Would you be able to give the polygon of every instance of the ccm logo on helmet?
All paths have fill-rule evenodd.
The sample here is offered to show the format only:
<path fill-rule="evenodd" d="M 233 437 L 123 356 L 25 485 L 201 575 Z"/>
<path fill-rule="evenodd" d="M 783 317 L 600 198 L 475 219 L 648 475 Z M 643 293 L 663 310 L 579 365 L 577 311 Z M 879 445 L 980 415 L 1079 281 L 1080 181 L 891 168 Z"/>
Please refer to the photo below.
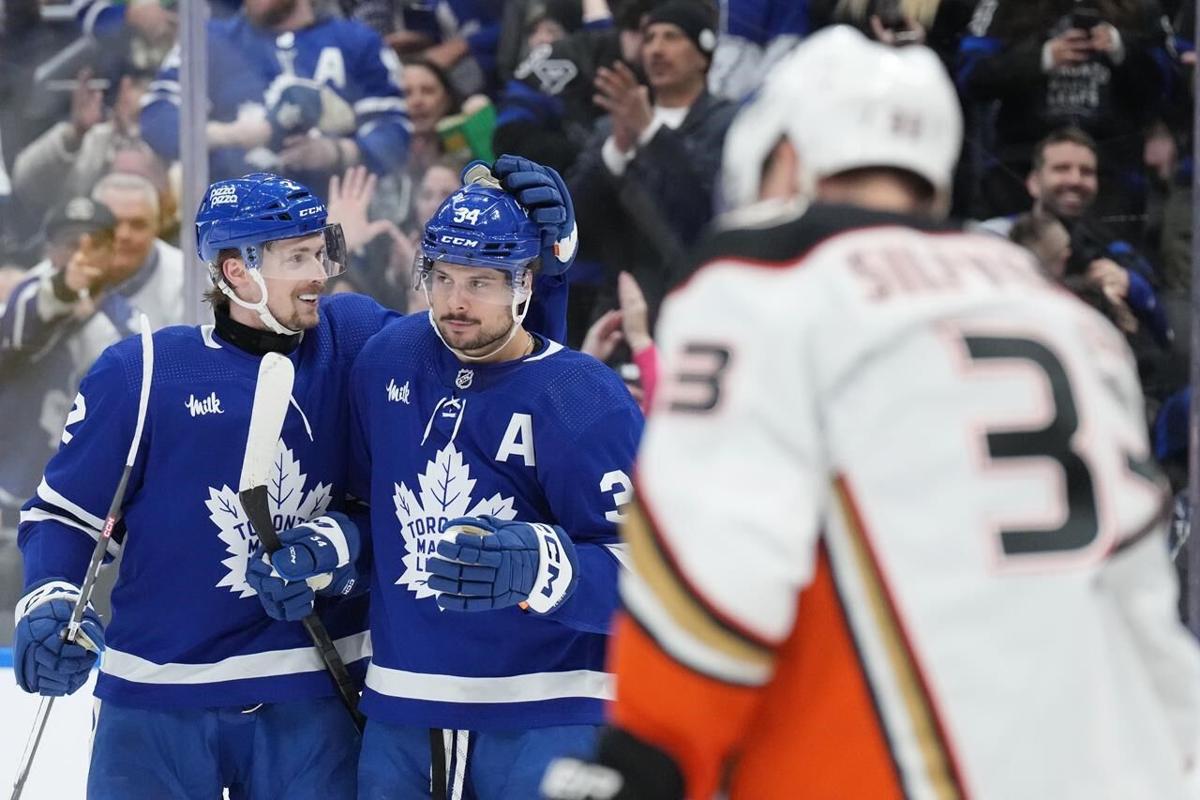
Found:
<path fill-rule="evenodd" d="M 300 210 L 299 215 L 302 218 L 314 214 L 318 213 L 323 209 L 320 207 L 314 207 Z"/>
<path fill-rule="evenodd" d="M 440 242 L 459 246 L 470 247 L 478 247 L 479 241 L 477 240 L 447 235 L 442 235 L 440 238 Z"/>

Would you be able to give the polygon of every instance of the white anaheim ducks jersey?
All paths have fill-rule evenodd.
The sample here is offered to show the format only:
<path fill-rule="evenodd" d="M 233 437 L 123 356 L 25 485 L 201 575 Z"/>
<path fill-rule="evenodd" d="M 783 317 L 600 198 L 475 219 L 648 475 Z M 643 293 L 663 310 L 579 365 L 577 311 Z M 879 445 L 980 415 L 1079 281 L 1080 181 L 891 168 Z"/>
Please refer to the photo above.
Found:
<path fill-rule="evenodd" d="M 1100 315 L 1046 281 L 1025 252 L 997 238 L 917 228 L 913 219 L 820 205 L 776 229 L 718 233 L 700 270 L 664 304 L 658 332 L 662 378 L 639 456 L 637 496 L 642 510 L 626 528 L 636 567 L 622 588 L 629 615 L 619 626 L 616 722 L 671 754 L 685 772 L 689 797 L 709 798 L 724 774 L 732 798 L 1080 798 L 1184 798 L 1200 740 L 1200 654 L 1176 615 L 1177 586 L 1164 539 L 1164 486 L 1150 461 L 1139 383 L 1124 338 Z"/>

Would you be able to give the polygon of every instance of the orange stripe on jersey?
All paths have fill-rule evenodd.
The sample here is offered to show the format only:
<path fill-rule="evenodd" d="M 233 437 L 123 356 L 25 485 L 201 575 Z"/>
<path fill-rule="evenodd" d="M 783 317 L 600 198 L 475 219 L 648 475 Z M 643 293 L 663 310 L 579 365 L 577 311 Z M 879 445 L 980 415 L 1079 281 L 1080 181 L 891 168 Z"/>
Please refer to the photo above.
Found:
<path fill-rule="evenodd" d="M 730 774 L 731 800 L 891 800 L 905 796 L 833 579 L 828 558 L 822 547 L 812 582 L 801 594 L 795 626 L 777 654 L 777 672 L 762 689 L 736 687 L 701 675 L 672 659 L 625 614 L 618 622 L 612 657 L 619 691 L 613 710 L 615 723 L 671 754 L 684 772 L 689 798 L 710 798 L 723 774 Z"/>
<path fill-rule="evenodd" d="M 942 800 L 952 800 L 966 795 L 953 753 L 930 692 L 878 563 L 863 521 L 845 479 L 839 476 L 833 485 L 846 523 L 857 569 L 868 600 L 871 614 L 887 653 L 888 665 L 893 675 L 914 732 L 922 759 L 925 776 L 936 797 Z"/>

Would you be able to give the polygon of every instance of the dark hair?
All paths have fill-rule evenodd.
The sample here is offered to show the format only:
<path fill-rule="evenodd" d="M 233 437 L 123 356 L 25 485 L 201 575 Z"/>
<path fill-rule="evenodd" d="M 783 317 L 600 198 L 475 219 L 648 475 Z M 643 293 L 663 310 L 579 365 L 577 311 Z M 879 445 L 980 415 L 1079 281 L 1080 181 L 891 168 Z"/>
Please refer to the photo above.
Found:
<path fill-rule="evenodd" d="M 223 265 L 227 259 L 242 259 L 242 254 L 238 248 L 223 248 L 218 252 L 215 262 L 218 283 L 215 283 L 204 292 L 203 300 L 215 309 L 228 309 L 230 304 L 228 296 L 221 290 L 219 282 L 224 282 Z"/>
<path fill-rule="evenodd" d="M 1026 212 L 1017 217 L 1009 234 L 1010 241 L 1028 249 L 1037 245 L 1056 226 L 1062 227 L 1062 223 L 1052 216 Z"/>
<path fill-rule="evenodd" d="M 1042 43 L 1060 21 L 1079 4 L 1074 0 L 1027 0 L 1020 2 L 977 3 L 972 26 L 977 34 L 997 38 L 1009 46 L 1024 38 L 1033 37 Z M 1156 33 L 1147 26 L 1157 22 L 1153 14 L 1146 13 L 1147 4 L 1139 0 L 1093 0 L 1089 5 L 1098 9 L 1101 19 L 1119 28 L 1135 28 L 1140 35 Z"/>
<path fill-rule="evenodd" d="M 447 95 L 450 106 L 445 112 L 445 116 L 459 113 L 462 109 L 463 98 L 460 92 L 451 80 L 448 73 L 444 69 L 425 58 L 421 56 L 405 59 L 404 68 L 417 67 L 423 67 L 432 73 Z"/>
<path fill-rule="evenodd" d="M 1032 167 L 1034 171 L 1041 169 L 1045 162 L 1045 150 L 1051 146 L 1063 143 L 1072 143 L 1089 149 L 1094 155 L 1098 153 L 1097 145 L 1092 136 L 1077 126 L 1066 126 L 1053 131 L 1035 145 L 1032 158 Z"/>
<path fill-rule="evenodd" d="M 889 165 L 865 166 L 841 171 L 826 177 L 857 181 L 866 177 L 881 174 L 886 174 L 903 186 L 905 190 L 920 204 L 924 206 L 932 206 L 937 196 L 937 189 L 930 181 L 918 174 L 909 170 Z"/>
<path fill-rule="evenodd" d="M 655 6 L 660 4 L 660 0 L 616 0 L 612 5 L 613 19 L 618 30 L 636 31 L 640 30 L 642 18 L 652 10 Z"/>

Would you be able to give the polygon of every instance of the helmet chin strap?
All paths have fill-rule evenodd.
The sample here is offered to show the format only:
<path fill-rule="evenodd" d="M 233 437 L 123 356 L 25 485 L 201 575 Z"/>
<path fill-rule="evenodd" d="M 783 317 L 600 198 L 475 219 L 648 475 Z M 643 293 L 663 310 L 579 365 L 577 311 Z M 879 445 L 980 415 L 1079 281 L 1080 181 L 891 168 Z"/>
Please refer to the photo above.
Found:
<path fill-rule="evenodd" d="M 508 334 L 500 345 L 483 355 L 470 355 L 463 351 L 450 345 L 443 336 L 436 323 L 430 295 L 427 287 L 423 286 L 423 291 L 429 305 L 428 318 L 439 340 L 460 360 L 474 362 L 486 360 L 501 351 L 515 336 L 529 309 L 529 296 L 519 300 L 515 291 L 510 308 L 512 323 Z M 518 311 L 518 306 L 523 304 L 524 307 Z"/>
<path fill-rule="evenodd" d="M 261 300 L 255 303 L 250 303 L 238 297 L 225 280 L 219 280 L 217 284 L 223 293 L 234 303 L 241 307 L 254 312 L 267 329 L 275 333 L 285 335 L 295 335 L 302 332 L 288 328 L 278 321 L 269 310 L 267 306 L 267 288 L 264 280 L 257 269 L 248 269 L 247 272 L 260 291 Z"/>

